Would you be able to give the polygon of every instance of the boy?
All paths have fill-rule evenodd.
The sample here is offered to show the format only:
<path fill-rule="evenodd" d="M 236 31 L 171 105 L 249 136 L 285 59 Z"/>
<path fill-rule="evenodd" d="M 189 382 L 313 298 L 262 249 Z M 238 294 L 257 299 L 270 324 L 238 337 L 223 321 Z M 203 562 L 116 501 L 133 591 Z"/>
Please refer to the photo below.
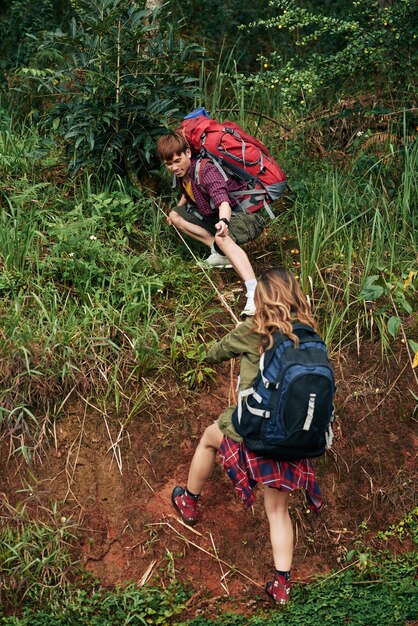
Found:
<path fill-rule="evenodd" d="M 233 267 L 245 284 L 246 290 L 246 304 L 240 316 L 246 317 L 254 314 L 254 295 L 256 284 L 255 274 L 247 255 L 240 245 L 252 240 L 261 234 L 265 226 L 264 218 L 260 213 L 234 212 L 234 208 L 239 208 L 239 202 L 228 194 L 246 188 L 246 183 L 228 177 L 226 181 L 213 162 L 204 159 L 201 163 L 198 184 L 195 179 L 195 173 L 197 162 L 181 132 L 171 132 L 159 138 L 157 145 L 157 153 L 169 170 L 175 176 L 183 194 L 177 207 L 173 208 L 168 215 L 168 222 L 184 233 L 206 245 L 212 250 L 205 264 L 210 267 Z"/>

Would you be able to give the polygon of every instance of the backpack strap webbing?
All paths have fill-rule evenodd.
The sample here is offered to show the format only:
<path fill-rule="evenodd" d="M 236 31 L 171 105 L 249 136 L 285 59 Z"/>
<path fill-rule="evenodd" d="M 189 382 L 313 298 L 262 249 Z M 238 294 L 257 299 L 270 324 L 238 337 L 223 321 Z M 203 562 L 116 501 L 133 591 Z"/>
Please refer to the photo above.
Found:
<path fill-rule="evenodd" d="M 251 206 L 251 195 L 264 196 L 263 201 L 263 207 L 271 220 L 275 220 L 275 215 L 270 208 L 265 198 L 269 193 L 263 189 L 242 189 L 244 190 L 232 191 L 227 194 L 239 202 L 238 207 L 234 207 L 233 212 L 240 210 L 247 212 L 252 212 L 248 210 Z M 227 174 L 216 156 L 205 150 L 202 150 L 198 155 L 194 175 L 195 183 L 204 190 L 203 186 L 200 179 L 200 174 L 202 167 L 203 161 L 210 161 L 218 170 L 226 182 L 229 178 Z M 249 183 L 257 180 L 256 177 L 249 175 L 248 179 L 242 176 L 238 176 L 241 180 L 245 180 Z M 240 201 L 241 196 L 247 196 L 247 200 Z M 232 177 L 234 174 L 232 171 Z"/>
<path fill-rule="evenodd" d="M 202 167 L 202 163 L 209 161 L 214 164 L 226 182 L 228 179 L 228 177 L 221 165 L 217 161 L 216 159 L 206 157 L 200 153 L 196 160 L 196 166 L 194 176 L 196 184 L 203 188 L 200 179 L 200 172 Z"/>
<path fill-rule="evenodd" d="M 311 326 L 307 324 L 300 322 L 296 322 L 292 324 L 292 329 L 295 330 L 304 330 L 310 333 L 311 334 L 317 334 L 314 328 Z"/>

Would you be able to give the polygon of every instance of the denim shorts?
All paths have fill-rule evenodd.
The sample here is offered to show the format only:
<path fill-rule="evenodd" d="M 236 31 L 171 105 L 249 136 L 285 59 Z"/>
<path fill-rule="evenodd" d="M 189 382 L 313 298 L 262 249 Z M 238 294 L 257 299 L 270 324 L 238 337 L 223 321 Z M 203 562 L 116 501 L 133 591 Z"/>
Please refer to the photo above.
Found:
<path fill-rule="evenodd" d="M 265 220 L 260 211 L 253 213 L 242 211 L 232 212 L 229 228 L 229 235 L 233 241 L 239 245 L 244 244 L 257 238 L 263 231 L 266 225 Z M 216 234 L 215 224 L 219 221 L 219 216 L 200 216 L 195 210 L 182 206 L 178 206 L 171 209 L 174 211 L 188 222 L 202 227 L 212 235 Z"/>

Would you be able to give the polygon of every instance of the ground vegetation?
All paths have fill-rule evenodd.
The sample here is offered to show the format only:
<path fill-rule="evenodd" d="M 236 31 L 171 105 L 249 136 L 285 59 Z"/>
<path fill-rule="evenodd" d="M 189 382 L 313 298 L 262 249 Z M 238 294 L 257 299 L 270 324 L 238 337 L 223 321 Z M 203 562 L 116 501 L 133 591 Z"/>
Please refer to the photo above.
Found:
<path fill-rule="evenodd" d="M 201 626 L 224 624 L 336 624 L 406 626 L 416 620 L 416 450 L 418 334 L 417 303 L 418 121 L 415 78 L 417 9 L 412 1 L 333 3 L 278 1 L 252 4 L 239 18 L 234 0 L 222 3 L 224 18 L 216 28 L 212 17 L 198 21 L 195 2 L 184 2 L 180 13 L 173 1 L 152 12 L 147 3 L 124 0 L 41 2 L 35 15 L 24 0 L 2 6 L 0 142 L 0 476 L 0 623 L 22 626 L 134 623 Z M 299 494 L 293 498 L 291 512 L 296 531 L 294 602 L 285 613 L 275 611 L 264 596 L 263 583 L 270 570 L 267 530 L 259 494 L 253 513 L 243 511 L 219 466 L 204 494 L 202 522 L 192 531 L 179 522 L 170 506 L 171 487 L 184 479 L 195 446 L 203 430 L 234 399 L 236 363 L 209 368 L 204 359 L 206 346 L 234 326 L 231 311 L 239 312 L 243 297 L 238 279 L 227 271 L 202 271 L 196 263 L 206 254 L 199 244 L 183 240 L 165 221 L 166 212 L 175 199 L 168 178 L 154 157 L 155 138 L 200 104 L 218 119 L 232 118 L 263 140 L 289 176 L 288 190 L 274 209 L 276 217 L 260 238 L 246 247 L 258 273 L 274 265 L 285 265 L 297 274 L 328 344 L 337 379 L 337 419 L 333 449 L 316 463 L 326 501 L 324 513 L 314 519 Z M 255 47 L 264 32 L 262 50 Z"/>

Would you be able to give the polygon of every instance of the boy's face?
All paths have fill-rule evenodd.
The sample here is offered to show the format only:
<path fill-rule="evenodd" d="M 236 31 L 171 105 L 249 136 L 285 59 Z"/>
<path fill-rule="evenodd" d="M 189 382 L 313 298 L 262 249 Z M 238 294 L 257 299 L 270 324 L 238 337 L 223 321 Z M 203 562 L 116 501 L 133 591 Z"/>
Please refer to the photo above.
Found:
<path fill-rule="evenodd" d="M 181 178 L 185 176 L 188 171 L 190 166 L 191 156 L 191 152 L 188 147 L 185 151 L 180 154 L 175 154 L 171 160 L 165 160 L 164 162 L 167 167 L 171 173 L 173 173 L 176 177 Z"/>

